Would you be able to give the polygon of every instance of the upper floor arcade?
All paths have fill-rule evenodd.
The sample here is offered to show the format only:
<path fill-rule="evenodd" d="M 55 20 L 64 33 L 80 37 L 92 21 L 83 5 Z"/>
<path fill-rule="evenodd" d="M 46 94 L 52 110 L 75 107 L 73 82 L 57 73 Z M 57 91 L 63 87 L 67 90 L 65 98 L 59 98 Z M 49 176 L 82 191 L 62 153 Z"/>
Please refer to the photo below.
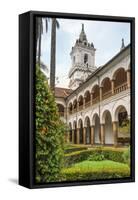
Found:
<path fill-rule="evenodd" d="M 97 104 L 109 99 L 110 98 L 122 93 L 127 90 L 130 90 L 131 82 L 131 78 L 130 57 L 130 46 L 127 46 L 126 48 L 122 50 L 122 51 L 106 64 L 102 67 L 97 70 L 89 79 L 76 90 L 70 94 L 67 98 L 67 109 L 68 115 L 71 115 L 77 112 L 79 112 L 89 107 L 94 106 Z"/>

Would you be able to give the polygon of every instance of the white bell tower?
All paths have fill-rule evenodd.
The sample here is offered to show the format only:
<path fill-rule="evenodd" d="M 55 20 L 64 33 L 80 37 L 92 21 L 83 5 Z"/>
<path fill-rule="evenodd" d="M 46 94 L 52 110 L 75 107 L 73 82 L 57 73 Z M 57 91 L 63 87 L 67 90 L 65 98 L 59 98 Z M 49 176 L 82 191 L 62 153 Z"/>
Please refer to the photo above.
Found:
<path fill-rule="evenodd" d="M 86 35 L 84 29 L 84 24 L 82 24 L 82 29 L 80 34 L 79 39 L 77 39 L 75 44 L 73 48 L 72 46 L 72 49 L 71 54 L 70 52 L 72 62 L 72 66 L 69 72 L 69 79 L 70 77 L 69 87 L 74 90 L 75 89 L 86 80 L 89 75 L 96 70 L 95 63 L 95 53 L 96 49 L 94 47 L 93 43 L 88 43 Z"/>

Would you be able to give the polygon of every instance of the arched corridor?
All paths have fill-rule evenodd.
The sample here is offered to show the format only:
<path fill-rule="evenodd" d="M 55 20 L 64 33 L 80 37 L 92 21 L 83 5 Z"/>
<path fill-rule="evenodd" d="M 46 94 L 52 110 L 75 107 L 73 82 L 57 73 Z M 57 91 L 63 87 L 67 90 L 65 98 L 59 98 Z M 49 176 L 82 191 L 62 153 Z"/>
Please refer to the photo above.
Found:
<path fill-rule="evenodd" d="M 83 144 L 83 123 L 81 119 L 79 121 L 78 127 L 79 125 L 79 143 L 82 144 Z"/>
<path fill-rule="evenodd" d="M 69 124 L 69 141 L 71 144 L 72 140 L 72 126 L 70 122 Z"/>
<path fill-rule="evenodd" d="M 91 130 L 90 121 L 89 117 L 86 117 L 85 121 L 86 133 L 86 144 L 90 144 L 91 140 Z"/>
<path fill-rule="evenodd" d="M 94 144 L 100 144 L 100 119 L 98 115 L 99 114 L 95 114 L 93 118 L 94 130 Z"/>
<path fill-rule="evenodd" d="M 126 101 L 120 100 L 110 104 L 103 106 L 101 104 L 101 108 L 95 108 L 95 110 L 92 114 L 88 111 L 89 114 L 86 116 L 80 116 L 79 119 L 74 118 L 73 122 L 69 122 L 69 128 L 70 126 L 69 133 L 70 135 L 68 140 L 74 144 L 99 145 L 110 145 L 125 144 L 129 144 L 130 138 L 130 117 L 129 119 L 130 113 L 129 104 L 126 103 Z M 71 129 L 72 126 L 72 131 Z M 71 139 L 72 136 L 72 141 Z"/>
<path fill-rule="evenodd" d="M 103 114 L 103 119 L 104 117 L 103 121 L 104 119 L 104 133 L 105 135 L 104 136 L 105 144 L 113 144 L 114 142 L 113 131 L 112 124 L 112 120 L 110 112 L 106 110 Z"/>
<path fill-rule="evenodd" d="M 74 144 L 77 144 L 77 125 L 76 121 L 74 121 L 73 128 L 73 135 L 74 133 L 73 138 Z"/>
<path fill-rule="evenodd" d="M 118 137 L 121 137 L 119 138 L 123 137 L 125 138 L 130 137 L 130 120 L 128 118 L 128 114 L 126 108 L 123 106 L 119 106 L 116 110 L 115 115 L 116 119 L 118 122 Z"/>

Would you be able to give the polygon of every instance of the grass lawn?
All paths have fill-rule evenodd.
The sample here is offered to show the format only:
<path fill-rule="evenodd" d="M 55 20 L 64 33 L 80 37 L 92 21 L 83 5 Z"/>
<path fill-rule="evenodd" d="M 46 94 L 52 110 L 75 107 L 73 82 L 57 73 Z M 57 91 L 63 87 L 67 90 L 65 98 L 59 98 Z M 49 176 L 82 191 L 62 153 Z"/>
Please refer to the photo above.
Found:
<path fill-rule="evenodd" d="M 124 158 L 123 157 L 124 153 L 129 148 L 127 147 L 121 147 L 117 148 L 113 147 L 106 146 L 108 147 L 101 147 L 95 146 L 93 147 L 89 146 L 85 149 L 83 145 L 66 145 L 66 148 L 64 152 L 64 167 L 61 172 L 61 180 L 64 181 L 88 180 L 111 179 L 122 178 L 126 177 L 130 177 L 130 169 L 129 165 L 124 162 Z M 104 157 L 104 159 L 101 159 L 100 155 Z"/>
<path fill-rule="evenodd" d="M 130 169 L 128 165 L 123 163 L 115 162 L 110 160 L 96 161 L 90 161 L 86 160 L 79 163 L 77 163 L 70 167 L 62 169 L 62 179 L 63 181 L 88 180 L 92 180 L 109 179 L 120 178 L 129 177 L 130 175 Z"/>
<path fill-rule="evenodd" d="M 127 164 L 116 162 L 110 160 L 96 161 L 90 161 L 86 160 L 86 161 L 81 162 L 73 165 L 72 167 L 75 169 L 81 170 L 86 169 L 95 170 L 93 169 L 100 170 L 110 170 L 125 169 L 123 170 L 127 169 L 128 170 L 129 168 Z"/>

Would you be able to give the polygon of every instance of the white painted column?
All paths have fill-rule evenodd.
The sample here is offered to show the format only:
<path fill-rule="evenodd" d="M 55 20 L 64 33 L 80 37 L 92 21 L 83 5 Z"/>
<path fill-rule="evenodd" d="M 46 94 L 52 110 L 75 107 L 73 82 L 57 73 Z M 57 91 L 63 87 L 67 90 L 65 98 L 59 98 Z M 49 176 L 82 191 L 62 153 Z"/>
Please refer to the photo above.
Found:
<path fill-rule="evenodd" d="M 117 146 L 117 142 L 118 132 L 118 123 L 119 122 L 115 121 L 113 123 L 113 128 L 114 142 L 114 146 Z"/>
<path fill-rule="evenodd" d="M 105 143 L 105 124 L 101 124 L 101 144 L 104 145 Z"/>
<path fill-rule="evenodd" d="M 116 80 L 112 79 L 111 81 L 111 85 L 112 95 L 114 95 L 114 81 Z"/>
<path fill-rule="evenodd" d="M 130 71 L 130 69 L 128 69 L 127 72 L 127 85 L 129 89 L 131 85 L 131 79 L 130 74 L 131 76 Z"/>

